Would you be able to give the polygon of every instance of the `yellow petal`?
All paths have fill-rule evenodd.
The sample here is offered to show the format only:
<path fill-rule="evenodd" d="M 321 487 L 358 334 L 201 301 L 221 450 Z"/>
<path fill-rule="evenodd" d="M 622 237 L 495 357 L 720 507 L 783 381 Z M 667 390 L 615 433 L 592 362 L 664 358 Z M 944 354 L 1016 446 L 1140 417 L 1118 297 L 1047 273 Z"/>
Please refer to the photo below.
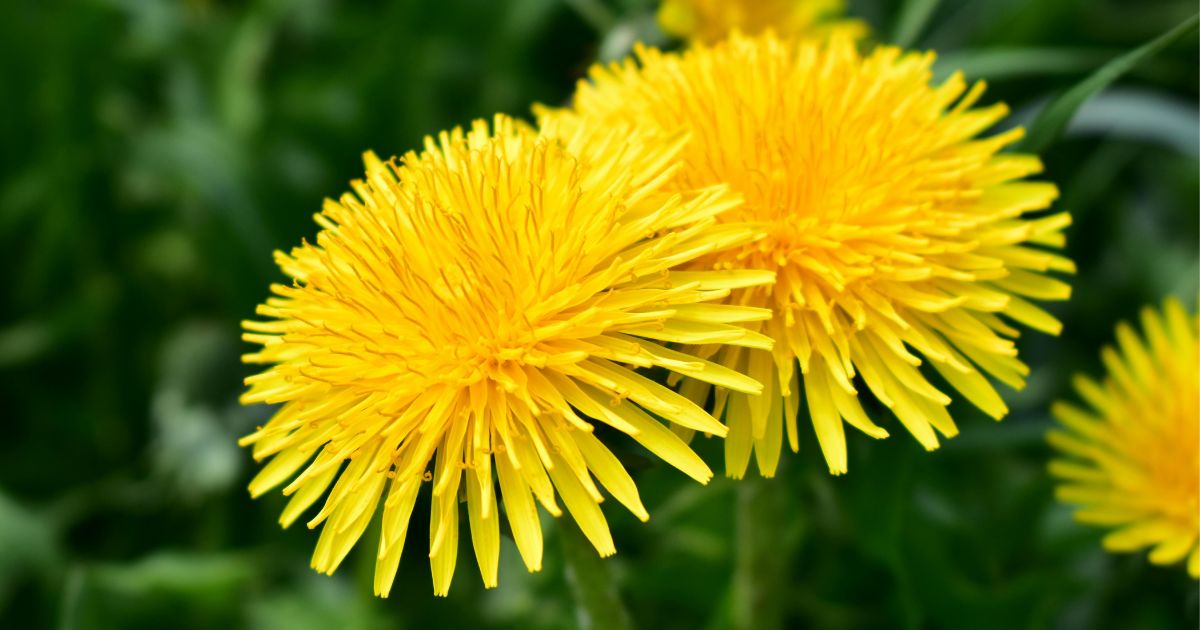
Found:
<path fill-rule="evenodd" d="M 494 493 L 490 470 L 475 469 L 469 472 L 469 476 L 476 476 L 480 479 L 470 479 L 466 485 L 468 509 L 472 543 L 485 587 L 492 588 L 497 587 L 500 544 L 497 510 L 484 510 L 486 504 L 494 501 Z"/>

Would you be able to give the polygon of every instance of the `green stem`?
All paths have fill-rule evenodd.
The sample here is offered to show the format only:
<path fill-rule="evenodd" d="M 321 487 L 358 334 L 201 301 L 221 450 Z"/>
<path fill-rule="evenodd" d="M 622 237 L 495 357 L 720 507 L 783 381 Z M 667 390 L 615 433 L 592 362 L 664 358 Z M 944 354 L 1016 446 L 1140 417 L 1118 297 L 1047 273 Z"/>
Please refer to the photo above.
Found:
<path fill-rule="evenodd" d="M 580 630 L 632 630 L 633 624 L 612 578 L 608 563 L 602 559 L 571 518 L 562 518 L 559 522 L 564 553 L 566 578 L 576 605 L 576 616 Z"/>
<path fill-rule="evenodd" d="M 778 481 L 748 476 L 737 485 L 736 530 L 736 560 L 733 584 L 733 627 L 739 630 L 777 630 L 782 627 L 786 581 L 794 540 L 788 534 L 786 507 L 784 503 L 787 489 Z"/>

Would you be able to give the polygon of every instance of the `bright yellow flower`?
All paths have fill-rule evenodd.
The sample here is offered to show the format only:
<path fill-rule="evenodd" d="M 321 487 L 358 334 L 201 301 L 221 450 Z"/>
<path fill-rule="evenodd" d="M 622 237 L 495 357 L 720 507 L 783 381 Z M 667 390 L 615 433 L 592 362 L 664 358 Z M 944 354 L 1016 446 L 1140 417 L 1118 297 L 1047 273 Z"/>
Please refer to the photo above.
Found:
<path fill-rule="evenodd" d="M 658 13 L 658 21 L 663 30 L 676 36 L 704 43 L 712 43 L 723 39 L 735 30 L 747 34 L 758 34 L 769 29 L 783 36 L 821 36 L 837 31 L 859 36 L 865 33 L 865 25 L 859 21 L 844 19 L 845 0 L 663 0 Z"/>
<path fill-rule="evenodd" d="M 493 469 L 518 549 L 530 571 L 541 567 L 542 538 L 535 500 L 556 517 L 561 513 L 555 493 L 602 556 L 616 551 L 602 512 L 600 486 L 644 521 L 648 518 L 633 481 L 594 428 L 597 421 L 625 434 L 702 484 L 712 477 L 709 468 L 654 415 L 680 427 L 724 435 L 727 429 L 692 401 L 630 369 L 656 366 L 754 395 L 762 386 L 739 373 L 663 346 L 660 342 L 714 342 L 766 349 L 771 340 L 733 324 L 770 316 L 768 311 L 713 304 L 735 288 L 771 281 L 770 271 L 668 271 L 680 264 L 751 239 L 752 229 L 714 220 L 739 204 L 738 198 L 719 186 L 683 196 L 660 191 L 673 172 L 681 141 L 643 143 L 630 134 L 537 132 L 498 115 L 490 132 L 485 122 L 428 139 L 423 153 L 409 153 L 397 164 L 365 154 L 366 176 L 338 201 L 328 200 L 316 220 L 322 228 L 315 242 L 275 256 L 293 284 L 271 286 L 273 296 L 257 309 L 265 321 L 244 321 L 245 339 L 263 346 L 244 360 L 271 366 L 250 379 L 242 402 L 282 404 L 269 423 L 244 439 L 258 460 L 272 458 L 249 486 L 255 497 L 290 479 L 283 493 L 292 497 L 280 520 L 286 527 L 333 486 L 309 528 L 324 524 L 311 564 L 320 572 L 333 572 L 378 511 L 383 511 L 374 591 L 386 597 L 395 576 L 413 504 L 424 481 L 432 481 L 430 556 L 435 594 L 447 594 L 456 562 L 460 497 L 465 495 L 473 546 L 486 586 L 497 584 L 500 509 L 493 488 Z"/>
<path fill-rule="evenodd" d="M 985 138 L 975 137 L 1006 115 L 1003 104 L 973 109 L 984 85 L 968 86 L 959 74 L 934 87 L 930 83 L 932 56 L 883 47 L 862 58 L 848 38 L 794 42 L 770 36 L 735 37 L 714 47 L 698 46 L 680 55 L 640 48 L 639 61 L 594 68 L 588 81 L 580 83 L 572 111 L 541 111 L 542 116 L 587 127 L 612 128 L 627 125 L 664 134 L 690 133 L 681 168 L 670 184 L 676 190 L 727 183 L 745 196 L 746 204 L 720 220 L 758 223 L 765 237 L 736 249 L 707 256 L 691 264 L 692 269 L 775 269 L 776 284 L 735 291 L 728 303 L 774 309 L 774 319 L 753 325 L 776 341 L 773 353 L 709 346 L 700 353 L 765 383 L 763 397 L 716 389 L 714 415 L 724 414 L 731 431 L 725 443 L 727 475 L 742 477 L 753 451 L 762 475 L 775 473 L 784 432 L 793 451 L 798 449 L 796 418 L 802 387 L 818 440 L 833 474 L 848 470 L 843 421 L 874 437 L 888 436 L 866 413 L 858 397 L 866 386 L 928 450 L 958 431 L 946 408 L 954 389 L 996 419 L 1008 412 L 986 375 L 1020 389 L 1029 370 L 1017 357 L 1016 330 L 1000 316 L 1055 335 L 1061 324 L 1030 301 L 1067 299 L 1071 289 L 1046 273 L 1074 271 L 1070 260 L 1043 249 L 1062 247 L 1069 215 L 1024 216 L 1048 207 L 1058 194 L 1054 184 L 1021 180 L 1042 169 L 1036 156 L 998 153 L 1022 134 L 1018 128 Z M 708 385 L 686 380 L 682 392 L 700 403 L 709 399 Z M 934 385 L 920 365 L 933 368 L 948 385 Z"/>
<path fill-rule="evenodd" d="M 1170 298 L 1160 313 L 1148 308 L 1142 311 L 1142 338 L 1125 322 L 1116 328 L 1117 348 L 1107 347 L 1100 354 L 1109 374 L 1102 384 L 1080 375 L 1073 384 L 1089 410 L 1061 401 L 1052 408 L 1063 429 L 1049 432 L 1048 440 L 1064 457 L 1051 462 L 1050 472 L 1062 481 L 1056 490 L 1059 500 L 1081 506 L 1074 514 L 1080 522 L 1114 528 L 1104 539 L 1104 547 L 1113 552 L 1130 552 L 1153 546 L 1149 560 L 1164 566 L 1186 560 L 1190 576 L 1200 579 L 1200 365 L 1200 319 L 1187 315 L 1179 301 Z"/>

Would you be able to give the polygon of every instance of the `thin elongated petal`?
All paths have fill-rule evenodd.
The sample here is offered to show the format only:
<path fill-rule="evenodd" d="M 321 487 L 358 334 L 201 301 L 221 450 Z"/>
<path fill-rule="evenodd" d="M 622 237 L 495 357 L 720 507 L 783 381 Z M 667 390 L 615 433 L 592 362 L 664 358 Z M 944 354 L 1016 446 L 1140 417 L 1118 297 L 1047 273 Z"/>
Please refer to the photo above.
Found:
<path fill-rule="evenodd" d="M 508 458 L 497 458 L 496 463 L 497 474 L 510 528 L 519 551 L 529 571 L 540 571 L 542 564 L 542 534 L 537 512 L 528 484 Z"/>
<path fill-rule="evenodd" d="M 471 536 L 473 545 L 485 587 L 491 588 L 497 586 L 500 543 L 499 537 L 498 516 L 496 510 L 485 510 L 486 503 L 494 501 L 490 471 L 483 473 L 477 471 L 472 474 L 482 477 L 486 474 L 486 479 L 470 479 L 467 484 L 467 497 Z"/>

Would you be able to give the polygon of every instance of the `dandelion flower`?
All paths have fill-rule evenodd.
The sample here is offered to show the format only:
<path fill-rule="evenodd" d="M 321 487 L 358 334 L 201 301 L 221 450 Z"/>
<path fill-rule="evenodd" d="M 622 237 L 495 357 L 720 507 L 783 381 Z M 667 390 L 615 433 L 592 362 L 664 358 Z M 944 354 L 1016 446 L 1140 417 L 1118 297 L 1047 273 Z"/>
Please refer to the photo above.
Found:
<path fill-rule="evenodd" d="M 1062 426 L 1048 434 L 1048 440 L 1063 456 L 1050 464 L 1050 472 L 1061 481 L 1056 494 L 1061 501 L 1081 506 L 1075 513 L 1078 521 L 1114 529 L 1102 542 L 1112 552 L 1130 552 L 1153 546 L 1148 558 L 1154 564 L 1169 565 L 1186 560 L 1189 575 L 1200 580 L 1200 357 L 1199 319 L 1187 315 L 1179 301 L 1170 299 L 1159 313 L 1149 307 L 1142 311 L 1142 337 L 1124 322 L 1116 328 L 1117 348 L 1107 347 L 1100 354 L 1108 373 L 1102 384 L 1080 375 L 1073 384 L 1087 408 L 1060 401 L 1052 409 Z"/>
<path fill-rule="evenodd" d="M 624 134 L 541 134 L 499 115 L 490 130 L 485 122 L 427 139 L 423 153 L 409 153 L 397 164 L 366 153 L 366 177 L 337 201 L 327 200 L 316 220 L 322 229 L 315 242 L 275 256 L 292 285 L 277 284 L 257 312 L 265 320 L 244 322 L 246 340 L 263 346 L 244 360 L 270 366 L 248 380 L 243 402 L 281 404 L 271 421 L 242 440 L 265 465 L 249 486 L 254 497 L 288 481 L 283 493 L 291 497 L 280 519 L 285 528 L 329 491 L 310 528 L 323 525 L 311 565 L 332 574 L 376 514 L 382 512 L 375 578 L 375 594 L 387 596 L 396 573 L 410 518 L 423 481 L 431 482 L 430 558 L 435 594 L 447 594 L 456 563 L 460 500 L 465 497 L 471 540 L 486 587 L 497 583 L 500 498 L 518 549 L 530 571 L 541 567 L 542 537 L 535 500 L 552 515 L 561 515 L 558 498 L 602 556 L 616 551 L 599 504 L 603 489 L 642 520 L 649 518 L 633 481 L 595 427 L 606 424 L 701 483 L 709 481 L 712 472 L 658 417 L 675 426 L 724 435 L 727 429 L 692 401 L 632 370 L 657 366 L 752 395 L 761 385 L 720 365 L 663 346 L 663 342 L 716 343 L 765 348 L 771 341 L 735 324 L 768 316 L 770 312 L 715 303 L 735 288 L 771 281 L 769 271 L 672 271 L 674 266 L 749 240 L 753 230 L 715 219 L 740 203 L 727 189 L 713 188 L 682 195 L 660 190 L 673 173 L 680 141 L 643 144 Z"/>
<path fill-rule="evenodd" d="M 821 36 L 837 31 L 858 36 L 866 32 L 865 25 L 858 20 L 844 20 L 845 0 L 664 0 L 658 12 L 658 22 L 663 30 L 673 35 L 702 43 L 712 43 L 723 39 L 735 30 L 749 34 L 757 34 L 769 29 L 784 36 Z"/>
<path fill-rule="evenodd" d="M 627 125 L 664 134 L 689 133 L 680 168 L 669 184 L 675 191 L 726 183 L 745 197 L 745 204 L 719 221 L 757 223 L 764 238 L 689 262 L 691 270 L 767 269 L 777 273 L 774 285 L 739 289 L 726 301 L 736 306 L 772 308 L 772 320 L 750 324 L 776 341 L 773 352 L 708 346 L 700 354 L 765 384 L 762 397 L 716 388 L 713 415 L 724 413 L 730 432 L 726 440 L 726 473 L 741 478 L 753 452 L 761 475 L 772 476 L 776 470 L 784 433 L 793 452 L 799 448 L 796 418 L 802 392 L 823 453 L 833 474 L 848 470 L 843 421 L 877 439 L 889 434 L 870 418 L 859 397 L 868 389 L 927 450 L 958 431 L 946 408 L 954 390 L 998 420 L 1008 410 L 987 376 L 1019 389 L 1029 369 L 1018 359 L 1013 321 L 1056 335 L 1061 324 L 1031 301 L 1067 299 L 1070 287 L 1047 273 L 1074 271 L 1071 261 L 1048 250 L 1062 247 L 1069 215 L 1025 216 L 1048 207 L 1058 194 L 1054 184 L 1023 180 L 1042 169 L 1036 156 L 998 153 L 1022 135 L 1020 129 L 977 138 L 1007 113 L 1002 104 L 974 108 L 985 86 L 967 84 L 959 73 L 938 85 L 931 85 L 932 53 L 908 53 L 882 46 L 864 58 L 845 35 L 822 41 L 790 41 L 770 35 L 732 38 L 713 47 L 697 46 L 679 55 L 640 47 L 637 60 L 597 67 L 580 84 L 571 110 L 538 110 L 542 117 L 580 126 L 606 128 Z M 710 399 L 708 384 L 686 379 L 681 392 L 700 403 Z"/>

